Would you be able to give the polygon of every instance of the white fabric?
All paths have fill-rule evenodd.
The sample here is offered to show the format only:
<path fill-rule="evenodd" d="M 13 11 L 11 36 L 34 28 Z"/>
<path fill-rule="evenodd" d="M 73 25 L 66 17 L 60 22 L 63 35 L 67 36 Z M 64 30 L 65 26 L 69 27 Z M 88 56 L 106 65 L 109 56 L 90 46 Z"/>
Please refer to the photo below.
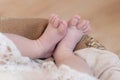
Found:
<path fill-rule="evenodd" d="M 56 66 L 52 61 L 48 61 L 48 62 L 40 60 L 39 61 L 37 60 L 32 60 L 27 57 L 23 57 L 20 53 L 19 51 L 13 43 L 6 37 L 2 34 L 0 32 L 0 80 L 96 80 L 95 78 L 87 74 L 83 73 L 81 73 L 65 65 L 63 65 L 58 68 Z"/>
<path fill-rule="evenodd" d="M 95 76 L 101 80 L 120 80 L 120 61 L 119 57 L 115 54 L 106 50 L 100 50 L 93 48 L 87 48 L 85 49 L 79 50 L 74 53 L 79 56 L 80 56 L 86 60 L 86 61 L 89 65 L 93 71 L 94 75 Z"/>

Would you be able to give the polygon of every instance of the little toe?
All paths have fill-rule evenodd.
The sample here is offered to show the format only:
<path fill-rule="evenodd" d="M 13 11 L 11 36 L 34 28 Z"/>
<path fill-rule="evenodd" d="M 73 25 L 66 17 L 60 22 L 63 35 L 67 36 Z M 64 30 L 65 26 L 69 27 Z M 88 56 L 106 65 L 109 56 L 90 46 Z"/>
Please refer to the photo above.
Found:
<path fill-rule="evenodd" d="M 53 24 L 58 16 L 54 14 L 53 19 Z"/>
<path fill-rule="evenodd" d="M 85 20 L 85 23 L 82 27 L 83 32 L 85 30 L 86 30 L 87 27 L 88 29 L 89 21 Z"/>
<path fill-rule="evenodd" d="M 52 14 L 49 19 L 49 23 L 52 24 L 53 24 L 54 16 L 56 16 Z"/>
<path fill-rule="evenodd" d="M 51 21 L 52 23 L 51 24 L 53 25 L 55 21 L 56 15 L 53 15 L 53 17 Z"/>
<path fill-rule="evenodd" d="M 52 14 L 49 19 L 49 21 L 51 24 L 55 24 L 54 23 L 56 19 L 57 16 L 58 18 L 58 15 L 54 14 Z"/>
<path fill-rule="evenodd" d="M 54 20 L 53 26 L 57 28 L 59 26 L 60 22 L 60 20 L 58 16 L 56 16 Z"/>
<path fill-rule="evenodd" d="M 87 34 L 88 33 L 92 30 L 91 29 L 90 25 L 86 25 L 86 29 L 83 30 L 83 32 Z"/>
<path fill-rule="evenodd" d="M 52 23 L 52 18 L 53 18 L 52 14 L 49 18 L 49 23 Z"/>
<path fill-rule="evenodd" d="M 67 31 L 67 22 L 65 21 L 61 21 L 59 26 L 58 29 L 61 34 L 65 34 Z"/>

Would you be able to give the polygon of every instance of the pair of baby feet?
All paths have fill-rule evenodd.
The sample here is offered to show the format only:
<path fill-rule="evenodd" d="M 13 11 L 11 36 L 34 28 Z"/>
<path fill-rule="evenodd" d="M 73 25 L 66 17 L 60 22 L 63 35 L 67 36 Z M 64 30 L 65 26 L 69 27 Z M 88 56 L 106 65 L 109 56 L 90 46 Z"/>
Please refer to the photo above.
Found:
<path fill-rule="evenodd" d="M 49 23 L 45 31 L 42 36 L 38 39 L 39 44 L 41 44 L 43 52 L 40 58 L 46 58 L 50 57 L 53 53 L 54 50 L 58 52 L 58 51 L 62 53 L 62 51 L 70 51 L 72 52 L 78 42 L 79 42 L 83 35 L 89 32 L 91 28 L 90 27 L 89 21 L 85 20 L 80 20 L 80 16 L 78 15 L 76 15 L 73 17 L 67 22 L 63 20 L 60 19 L 58 15 L 54 14 L 52 15 L 51 15 L 49 19 Z M 56 47 L 56 49 L 54 48 Z M 57 45 L 57 48 L 56 46 Z"/>

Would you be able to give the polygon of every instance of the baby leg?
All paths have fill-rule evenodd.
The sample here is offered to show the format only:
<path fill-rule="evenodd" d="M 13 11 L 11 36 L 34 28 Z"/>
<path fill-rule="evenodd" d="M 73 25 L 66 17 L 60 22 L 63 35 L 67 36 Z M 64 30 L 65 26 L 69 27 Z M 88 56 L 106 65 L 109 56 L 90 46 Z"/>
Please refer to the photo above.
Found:
<path fill-rule="evenodd" d="M 68 32 L 64 38 L 58 45 L 56 50 L 54 54 L 55 61 L 58 66 L 62 64 L 68 65 L 69 66 L 75 69 L 81 71 L 79 72 L 84 72 L 90 74 L 92 74 L 90 69 L 86 62 L 80 57 L 79 57 L 75 55 L 74 56 L 73 49 L 74 49 L 76 45 L 82 37 L 83 35 L 87 33 L 90 29 L 89 22 L 84 20 L 85 21 L 80 21 L 80 17 L 77 15 L 75 16 L 69 21 L 68 26 L 69 24 Z"/>
<path fill-rule="evenodd" d="M 54 50 L 54 48 L 59 41 L 65 36 L 67 28 L 67 23 L 64 22 L 66 21 L 61 21 L 59 17 L 59 16 L 54 14 L 53 16 L 52 14 L 49 20 L 49 23 L 45 31 L 41 37 L 39 39 L 35 40 L 31 40 L 24 37 L 13 34 L 11 34 L 5 33 L 6 36 L 13 41 L 18 49 L 19 49 L 23 56 L 27 56 L 33 59 L 38 58 L 46 58 L 51 56 L 53 54 L 49 54 Z"/>

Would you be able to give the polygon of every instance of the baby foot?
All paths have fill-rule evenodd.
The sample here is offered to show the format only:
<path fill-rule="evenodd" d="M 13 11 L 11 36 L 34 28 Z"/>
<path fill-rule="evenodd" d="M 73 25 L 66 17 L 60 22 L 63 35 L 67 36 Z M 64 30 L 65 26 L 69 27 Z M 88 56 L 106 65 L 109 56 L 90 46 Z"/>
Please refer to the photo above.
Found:
<path fill-rule="evenodd" d="M 40 49 L 42 49 L 40 52 L 41 56 L 40 54 L 40 57 L 45 58 L 50 57 L 52 55 L 52 51 L 53 51 L 57 43 L 62 39 L 63 39 L 64 35 L 65 36 L 67 29 L 67 23 L 65 21 L 61 21 L 59 17 L 57 16 L 59 15 L 54 15 L 56 14 L 52 15 L 51 16 L 49 19 L 49 23 L 45 31 L 41 37 L 37 40 L 37 43 Z"/>
<path fill-rule="evenodd" d="M 73 52 L 73 50 L 78 42 L 79 42 L 83 35 L 88 33 L 90 30 L 90 28 L 89 21 L 83 20 L 84 21 L 80 21 L 80 17 L 77 15 L 75 15 L 68 23 L 68 31 L 66 35 L 59 44 L 54 55 L 55 58 L 56 54 L 60 54 L 59 53 L 62 55 L 63 54 L 59 52 L 61 52 L 70 51 L 68 52 Z M 64 54 L 63 55 L 64 57 Z"/>

